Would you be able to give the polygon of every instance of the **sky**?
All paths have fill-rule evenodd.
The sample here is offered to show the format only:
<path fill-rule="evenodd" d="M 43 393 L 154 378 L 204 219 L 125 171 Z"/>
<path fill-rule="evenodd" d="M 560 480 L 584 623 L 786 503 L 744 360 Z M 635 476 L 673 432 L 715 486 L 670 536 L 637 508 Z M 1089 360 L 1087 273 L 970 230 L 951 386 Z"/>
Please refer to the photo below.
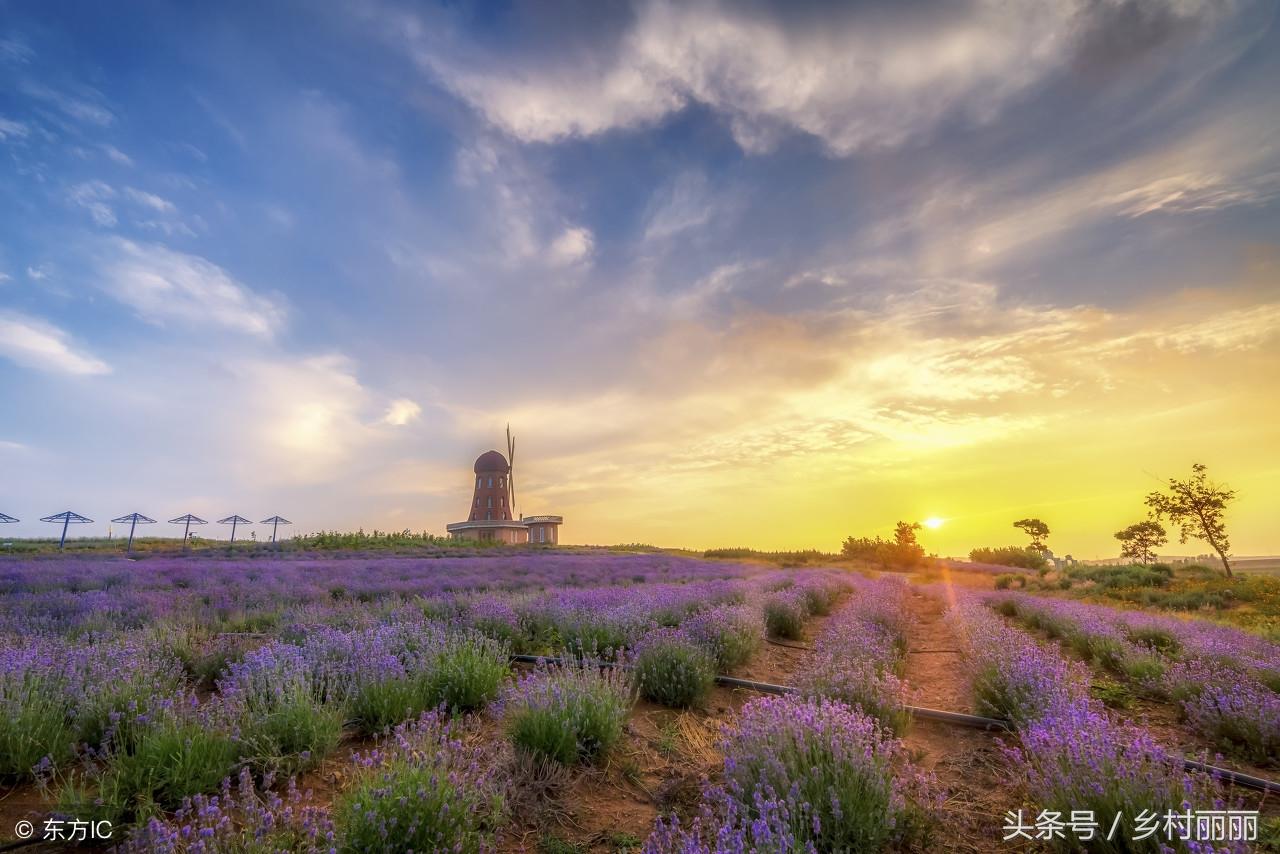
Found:
<path fill-rule="evenodd" d="M 55 534 L 39 517 L 70 509 L 97 520 L 72 533 L 103 534 L 111 516 L 177 517 L 288 516 L 299 532 L 327 529 L 431 530 L 467 516 L 473 458 L 516 433 L 517 512 L 562 514 L 564 542 L 835 549 L 846 535 L 889 535 L 896 520 L 944 519 L 920 537 L 938 555 L 1022 542 L 1013 520 L 1042 517 L 1058 554 L 1116 556 L 1115 531 L 1144 518 L 1143 495 L 1200 461 L 1240 495 L 1227 516 L 1235 554 L 1280 554 L 1280 37 L 1276 3 L 1232 0 L 1061 0 L 1057 2 L 611 2 L 54 3 L 0 1 L 0 511 L 23 519 L 7 535 Z"/>

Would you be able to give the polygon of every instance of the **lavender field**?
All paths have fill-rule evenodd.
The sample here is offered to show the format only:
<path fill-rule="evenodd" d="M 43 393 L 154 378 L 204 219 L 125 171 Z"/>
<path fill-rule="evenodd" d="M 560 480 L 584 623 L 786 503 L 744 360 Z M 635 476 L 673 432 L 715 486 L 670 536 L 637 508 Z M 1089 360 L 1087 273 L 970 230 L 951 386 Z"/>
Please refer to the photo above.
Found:
<path fill-rule="evenodd" d="M 432 558 L 38 559 L 0 563 L 0 835 L 22 820 L 76 819 L 110 823 L 112 845 L 136 852 L 399 851 L 626 851 L 667 852 L 1089 849 L 1103 851 L 1250 850 L 1249 844 L 1180 839 L 1176 828 L 1140 838 L 1129 823 L 1145 813 L 1262 808 L 1261 832 L 1276 809 L 1266 800 L 1181 765 L 1184 753 L 1265 775 L 1280 764 L 1280 649 L 1255 635 L 1205 622 L 992 590 L 990 573 L 907 579 L 844 566 L 799 570 L 671 556 L 601 552 L 515 553 Z M 1009 835 L 1009 813 L 1021 809 L 1029 824 L 1045 812 L 1090 814 L 1116 837 Z M 959 729 L 912 715 L 914 705 L 1008 720 L 1003 735 Z M 792 687 L 781 697 L 715 683 L 723 674 Z M 1095 689 L 1100 682 L 1123 687 L 1129 703 Z"/>

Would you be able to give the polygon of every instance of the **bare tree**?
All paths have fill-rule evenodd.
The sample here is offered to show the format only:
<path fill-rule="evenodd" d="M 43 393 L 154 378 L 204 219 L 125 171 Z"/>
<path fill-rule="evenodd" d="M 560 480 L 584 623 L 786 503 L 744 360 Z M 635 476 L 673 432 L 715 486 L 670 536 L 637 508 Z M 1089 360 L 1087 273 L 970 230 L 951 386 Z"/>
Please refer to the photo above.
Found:
<path fill-rule="evenodd" d="M 1181 544 L 1193 538 L 1205 540 L 1215 550 L 1221 559 L 1227 577 L 1232 577 L 1228 554 L 1230 547 L 1224 519 L 1225 508 L 1236 496 L 1235 491 L 1208 481 L 1206 465 L 1195 463 L 1191 477 L 1185 480 L 1170 478 L 1168 482 L 1168 493 L 1152 492 L 1144 499 L 1155 521 L 1165 517 L 1179 528 Z"/>
<path fill-rule="evenodd" d="M 1013 526 L 1020 529 L 1031 538 L 1031 548 L 1042 554 L 1047 551 L 1045 541 L 1050 533 L 1050 530 L 1046 523 L 1036 518 L 1027 518 L 1016 521 Z"/>
<path fill-rule="evenodd" d="M 1113 535 L 1121 542 L 1121 556 L 1145 565 L 1151 564 L 1155 558 L 1154 549 L 1167 543 L 1167 532 L 1157 521 L 1147 520 L 1131 525 Z"/>

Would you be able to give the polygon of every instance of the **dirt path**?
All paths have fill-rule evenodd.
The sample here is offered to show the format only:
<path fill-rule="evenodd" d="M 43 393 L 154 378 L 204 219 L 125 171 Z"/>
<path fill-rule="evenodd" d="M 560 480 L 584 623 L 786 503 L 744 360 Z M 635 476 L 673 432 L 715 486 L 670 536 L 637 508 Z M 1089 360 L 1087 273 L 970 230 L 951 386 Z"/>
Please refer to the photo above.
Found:
<path fill-rule="evenodd" d="M 946 793 L 944 826 L 945 840 L 935 840 L 944 850 L 966 852 L 1009 852 L 1010 845 L 1001 841 L 1004 813 L 1017 805 L 1017 794 L 1009 788 L 995 735 L 945 723 L 915 719 L 904 740 L 915 762 L 924 770 L 934 774 Z M 910 691 L 912 705 L 966 713 L 971 707 L 968 684 L 960 664 L 959 642 L 944 619 L 944 604 L 938 599 L 913 590 L 909 600 L 912 619 L 911 640 L 904 677 Z"/>

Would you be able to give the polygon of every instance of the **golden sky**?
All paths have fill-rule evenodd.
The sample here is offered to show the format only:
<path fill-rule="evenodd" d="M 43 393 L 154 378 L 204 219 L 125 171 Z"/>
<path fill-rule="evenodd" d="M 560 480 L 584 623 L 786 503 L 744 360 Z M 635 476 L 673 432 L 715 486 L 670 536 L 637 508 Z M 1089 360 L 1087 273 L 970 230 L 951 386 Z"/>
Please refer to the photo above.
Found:
<path fill-rule="evenodd" d="M 941 555 L 1024 541 L 1013 520 L 1042 517 L 1058 554 L 1115 556 L 1114 532 L 1144 517 L 1143 495 L 1199 462 L 1240 494 L 1228 517 L 1236 554 L 1280 553 L 1280 33 L 1275 2 L 1193 0 L 923 3 L 668 2 L 503 4 L 482 15 L 463 5 L 366 1 L 279 26 L 268 10 L 229 15 L 194 3 L 163 17 L 104 5 L 68 18 L 50 4 L 9 4 L 0 43 L 0 389 L 0 511 L 23 519 L 5 534 L 52 533 L 37 519 L 69 508 L 99 521 L 80 532 L 101 535 L 115 515 L 289 517 L 298 531 L 364 528 L 441 531 L 467 514 L 473 459 L 515 428 L 519 511 L 564 514 L 566 542 L 836 549 L 845 535 L 889 535 L 896 520 L 946 519 L 921 539 Z"/>

